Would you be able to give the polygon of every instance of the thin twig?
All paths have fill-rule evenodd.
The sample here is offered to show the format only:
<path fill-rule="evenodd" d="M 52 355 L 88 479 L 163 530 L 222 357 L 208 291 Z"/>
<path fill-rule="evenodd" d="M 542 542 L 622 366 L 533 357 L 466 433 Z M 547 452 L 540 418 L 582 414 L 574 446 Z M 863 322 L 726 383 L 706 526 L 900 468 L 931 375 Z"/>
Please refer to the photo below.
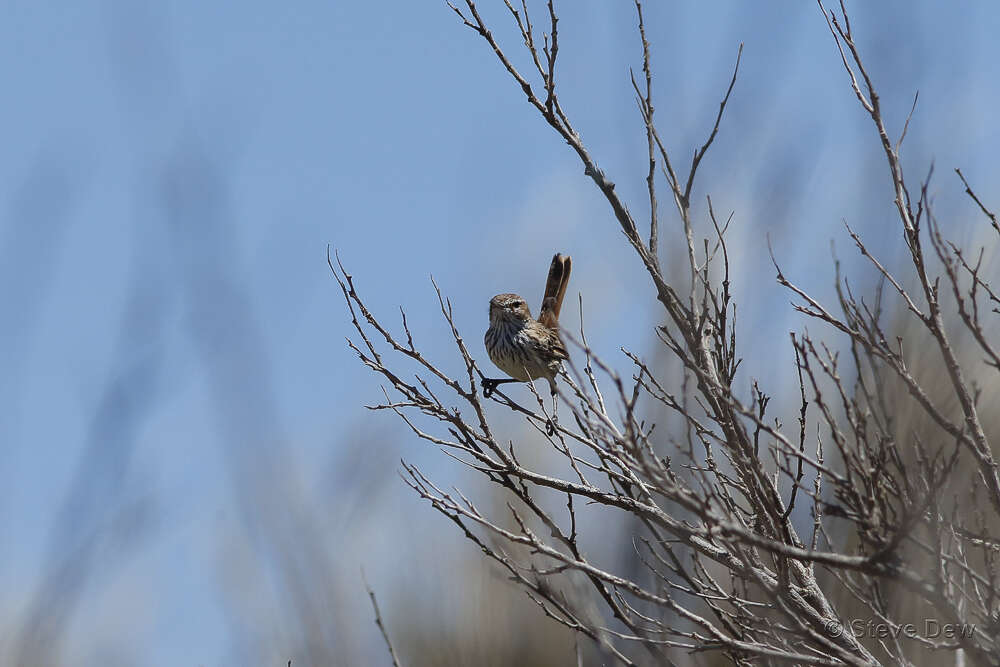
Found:
<path fill-rule="evenodd" d="M 396 652 L 393 646 L 382 618 L 374 590 L 370 586 L 362 569 L 361 573 L 364 584 L 372 605 L 375 615 L 375 622 L 381 633 L 391 658 L 394 667 L 400 667 L 400 663 Z"/>

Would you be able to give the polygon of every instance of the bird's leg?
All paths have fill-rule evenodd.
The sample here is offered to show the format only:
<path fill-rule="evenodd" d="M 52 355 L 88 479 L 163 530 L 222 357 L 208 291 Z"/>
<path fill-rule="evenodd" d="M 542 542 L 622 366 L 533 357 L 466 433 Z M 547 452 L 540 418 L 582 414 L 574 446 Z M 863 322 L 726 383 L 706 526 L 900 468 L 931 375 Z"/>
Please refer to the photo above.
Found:
<path fill-rule="evenodd" d="M 517 382 L 520 381 L 512 378 L 493 379 L 486 378 L 481 379 L 484 398 L 489 399 L 496 389 L 498 385 L 508 383 Z"/>
<path fill-rule="evenodd" d="M 546 423 L 546 434 L 550 436 L 554 435 L 556 431 L 558 423 L 557 414 L 557 409 L 558 401 L 556 387 L 554 381 L 550 381 L 550 388 L 553 408 L 551 416 Z"/>

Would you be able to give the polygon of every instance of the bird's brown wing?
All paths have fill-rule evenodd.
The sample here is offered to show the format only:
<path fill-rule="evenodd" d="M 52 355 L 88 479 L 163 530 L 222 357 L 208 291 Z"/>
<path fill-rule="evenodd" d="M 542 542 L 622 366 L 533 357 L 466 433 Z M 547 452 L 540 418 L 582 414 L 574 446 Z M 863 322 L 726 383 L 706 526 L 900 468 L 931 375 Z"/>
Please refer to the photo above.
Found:
<path fill-rule="evenodd" d="M 532 346 L 532 357 L 544 365 L 550 362 L 559 362 L 569 358 L 568 351 L 557 329 L 543 325 L 539 322 L 531 325 L 533 329 L 532 335 L 526 337 L 528 345 Z"/>
<path fill-rule="evenodd" d="M 538 321 L 546 326 L 554 329 L 558 328 L 559 315 L 568 284 L 571 271 L 571 258 L 557 253 L 552 260 L 547 279 L 541 308 Z"/>

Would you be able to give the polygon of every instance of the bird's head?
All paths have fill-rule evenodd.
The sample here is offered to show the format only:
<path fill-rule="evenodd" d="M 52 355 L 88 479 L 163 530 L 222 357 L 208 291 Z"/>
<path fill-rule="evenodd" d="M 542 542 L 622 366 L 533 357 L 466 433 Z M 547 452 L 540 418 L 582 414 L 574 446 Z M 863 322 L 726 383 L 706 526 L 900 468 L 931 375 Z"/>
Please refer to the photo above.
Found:
<path fill-rule="evenodd" d="M 524 299 L 516 294 L 510 293 L 505 293 L 493 297 L 490 302 L 490 319 L 491 325 L 497 324 L 503 322 L 524 322 L 531 319 L 530 311 Z"/>

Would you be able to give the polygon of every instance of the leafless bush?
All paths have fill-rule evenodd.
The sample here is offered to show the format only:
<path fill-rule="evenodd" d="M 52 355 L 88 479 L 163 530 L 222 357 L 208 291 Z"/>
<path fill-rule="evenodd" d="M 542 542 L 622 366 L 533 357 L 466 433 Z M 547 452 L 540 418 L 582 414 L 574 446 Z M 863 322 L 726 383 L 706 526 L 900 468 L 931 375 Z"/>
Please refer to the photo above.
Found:
<path fill-rule="evenodd" d="M 830 342 L 804 332 L 790 335 L 800 399 L 797 424 L 783 425 L 768 412 L 770 396 L 754 382 L 748 389 L 734 386 L 740 360 L 724 221 L 707 200 L 706 215 L 697 221 L 690 201 L 699 166 L 715 139 L 737 78 L 741 51 L 706 138 L 684 171 L 657 132 L 651 90 L 654 81 L 641 2 L 635 2 L 643 57 L 641 71 L 632 80 L 648 146 L 648 221 L 639 222 L 584 144 L 557 93 L 558 16 L 548 0 L 543 33 L 531 21 L 526 0 L 506 6 L 524 42 L 531 75 L 520 72 L 470 0 L 454 14 L 485 41 L 540 115 L 576 153 L 650 277 L 666 321 L 655 333 L 685 371 L 673 379 L 626 349 L 632 377 L 623 377 L 588 346 L 582 323 L 578 335 L 564 332 L 577 348 L 564 373 L 559 396 L 573 414 L 548 437 L 544 402 L 522 406 L 498 390 L 493 399 L 527 419 L 562 458 L 560 474 L 526 465 L 517 447 L 488 422 L 479 386 L 485 375 L 452 317 L 452 304 L 438 291 L 439 305 L 465 366 L 461 377 L 451 377 L 417 348 L 404 317 L 397 333 L 371 312 L 343 264 L 330 260 L 360 339 L 349 343 L 362 362 L 392 386 L 376 409 L 393 411 L 415 432 L 508 493 L 507 515 L 484 510 L 462 491 L 434 482 L 415 466 L 403 462 L 406 483 L 444 515 L 539 606 L 540 612 L 589 639 L 604 658 L 628 664 L 677 660 L 686 653 L 722 652 L 737 664 L 784 662 L 824 665 L 944 661 L 995 664 L 1000 656 L 996 520 L 1000 513 L 1000 474 L 982 415 L 980 379 L 1000 369 L 1000 353 L 991 340 L 989 320 L 1000 301 L 983 270 L 984 250 L 966 250 L 946 239 L 928 198 L 929 175 L 912 191 L 899 157 L 909 118 L 895 141 L 885 125 L 876 89 L 859 53 L 845 7 L 831 13 L 819 4 L 854 94 L 874 124 L 886 158 L 911 277 L 895 276 L 848 226 L 847 233 L 882 278 L 877 292 L 860 296 L 838 269 L 836 305 L 821 304 L 775 266 L 778 283 L 797 297 L 796 309 L 830 329 Z M 588 556 L 582 544 L 600 530 L 599 515 L 634 527 L 634 548 L 644 576 L 624 576 Z M 686 280 L 669 284 L 660 265 L 661 195 L 664 182 L 680 223 L 671 231 L 686 250 Z M 667 433 L 646 419 L 658 410 L 674 416 L 681 427 Z M 970 199 L 998 233 L 997 219 L 958 172 Z M 908 626 L 920 611 L 946 633 Z M 399 368 L 406 359 L 421 369 L 411 382 Z M 886 323 L 888 303 L 902 303 L 903 315 Z M 961 354 L 956 337 L 975 343 L 976 355 Z"/>

